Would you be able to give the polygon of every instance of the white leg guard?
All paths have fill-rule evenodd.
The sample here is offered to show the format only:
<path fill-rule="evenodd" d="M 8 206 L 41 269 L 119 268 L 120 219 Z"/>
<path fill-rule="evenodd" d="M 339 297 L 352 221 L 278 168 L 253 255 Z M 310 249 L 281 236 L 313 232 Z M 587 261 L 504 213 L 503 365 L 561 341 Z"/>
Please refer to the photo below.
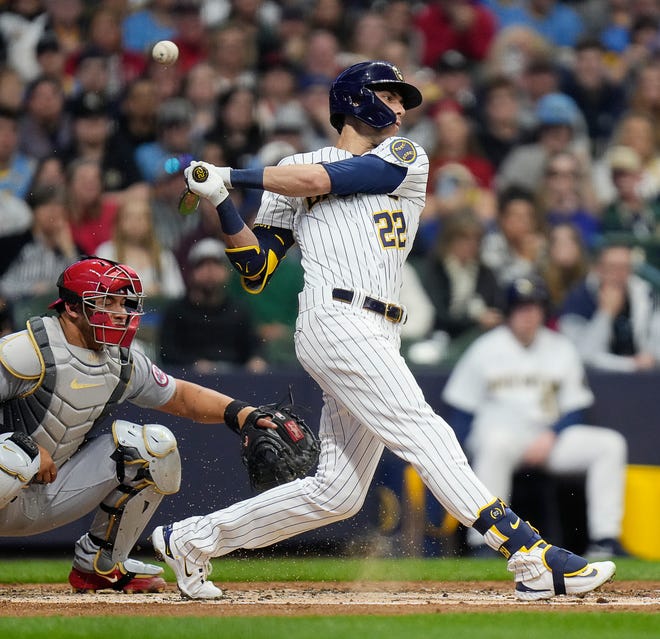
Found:
<path fill-rule="evenodd" d="M 40 457 L 38 447 L 32 439 L 20 432 L 0 434 L 0 509 L 9 504 L 30 481 L 38 471 L 40 466 Z"/>
<path fill-rule="evenodd" d="M 131 550 L 165 495 L 177 492 L 180 486 L 181 474 L 181 463 L 175 437 L 170 430 L 163 426 L 154 424 L 138 425 L 122 420 L 113 422 L 112 430 L 117 447 L 113 457 L 117 464 L 117 473 L 121 484 L 107 496 L 100 505 L 88 534 L 79 539 L 76 547 L 74 567 L 84 571 L 103 574 L 112 571 L 117 563 L 125 563 Z"/>

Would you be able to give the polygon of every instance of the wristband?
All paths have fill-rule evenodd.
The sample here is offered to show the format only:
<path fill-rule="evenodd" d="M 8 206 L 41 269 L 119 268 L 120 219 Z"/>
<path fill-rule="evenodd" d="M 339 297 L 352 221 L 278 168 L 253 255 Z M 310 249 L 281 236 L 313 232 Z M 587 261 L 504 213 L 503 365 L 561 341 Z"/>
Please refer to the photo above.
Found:
<path fill-rule="evenodd" d="M 216 207 L 220 222 L 222 231 L 225 235 L 233 235 L 239 233 L 245 224 L 232 201 L 231 198 L 228 197 L 221 202 Z"/>
<path fill-rule="evenodd" d="M 225 409 L 224 418 L 225 424 L 232 430 L 238 434 L 240 434 L 240 427 L 238 423 L 238 413 L 245 408 L 250 406 L 250 404 L 240 400 L 232 400 Z"/>
<path fill-rule="evenodd" d="M 12 435 L 8 439 L 12 441 L 28 455 L 33 461 L 39 454 L 39 449 L 37 443 L 27 434 L 21 431 L 14 431 Z"/>
<path fill-rule="evenodd" d="M 254 169 L 231 169 L 230 174 L 230 180 L 232 187 L 242 187 L 264 190 L 264 168 L 256 168 Z"/>

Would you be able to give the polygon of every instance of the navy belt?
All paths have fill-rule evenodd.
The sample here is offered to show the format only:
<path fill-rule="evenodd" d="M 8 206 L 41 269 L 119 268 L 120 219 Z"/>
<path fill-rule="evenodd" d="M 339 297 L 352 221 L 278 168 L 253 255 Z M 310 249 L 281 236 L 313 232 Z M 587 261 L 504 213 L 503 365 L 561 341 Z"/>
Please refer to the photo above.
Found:
<path fill-rule="evenodd" d="M 403 321 L 405 314 L 402 307 L 384 302 L 368 296 L 366 296 L 362 304 L 362 308 L 369 310 L 385 317 L 389 321 L 393 323 L 399 323 Z M 354 292 L 346 289 L 334 288 L 332 294 L 333 299 L 339 301 L 351 304 L 355 296 Z"/>

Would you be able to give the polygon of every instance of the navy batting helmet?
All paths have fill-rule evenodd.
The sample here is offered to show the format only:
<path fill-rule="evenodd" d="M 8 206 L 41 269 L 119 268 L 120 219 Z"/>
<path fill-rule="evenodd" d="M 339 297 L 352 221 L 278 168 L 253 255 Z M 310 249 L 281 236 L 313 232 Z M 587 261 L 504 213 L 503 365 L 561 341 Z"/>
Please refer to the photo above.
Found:
<path fill-rule="evenodd" d="M 422 101 L 422 95 L 416 87 L 405 82 L 401 71 L 394 65 L 385 61 L 370 61 L 354 64 L 343 71 L 332 83 L 329 96 L 330 108 L 330 119 L 332 126 L 340 132 L 343 126 L 345 115 L 352 115 L 372 127 L 380 129 L 396 123 L 396 116 L 392 110 L 375 95 L 374 90 L 391 90 L 401 96 L 403 105 L 406 110 L 419 106 Z"/>
<path fill-rule="evenodd" d="M 539 304 L 545 309 L 549 301 L 549 292 L 543 280 L 536 276 L 529 276 L 515 279 L 509 285 L 506 292 L 506 312 L 508 316 L 516 307 L 526 304 Z"/>

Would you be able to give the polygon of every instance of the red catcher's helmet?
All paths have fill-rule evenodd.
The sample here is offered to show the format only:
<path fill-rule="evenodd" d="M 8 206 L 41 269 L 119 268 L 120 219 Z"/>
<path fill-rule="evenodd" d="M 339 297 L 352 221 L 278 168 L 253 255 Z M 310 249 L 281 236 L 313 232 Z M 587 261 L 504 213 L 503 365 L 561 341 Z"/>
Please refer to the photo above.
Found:
<path fill-rule="evenodd" d="M 94 335 L 97 342 L 102 345 L 129 347 L 136 333 L 143 311 L 143 290 L 140 278 L 131 267 L 97 257 L 89 257 L 71 265 L 62 272 L 57 282 L 60 297 L 48 306 L 60 310 L 65 303 L 82 303 L 83 312 L 88 322 L 94 329 Z M 108 296 L 124 297 L 124 311 L 120 312 L 109 310 L 105 301 Z"/>

